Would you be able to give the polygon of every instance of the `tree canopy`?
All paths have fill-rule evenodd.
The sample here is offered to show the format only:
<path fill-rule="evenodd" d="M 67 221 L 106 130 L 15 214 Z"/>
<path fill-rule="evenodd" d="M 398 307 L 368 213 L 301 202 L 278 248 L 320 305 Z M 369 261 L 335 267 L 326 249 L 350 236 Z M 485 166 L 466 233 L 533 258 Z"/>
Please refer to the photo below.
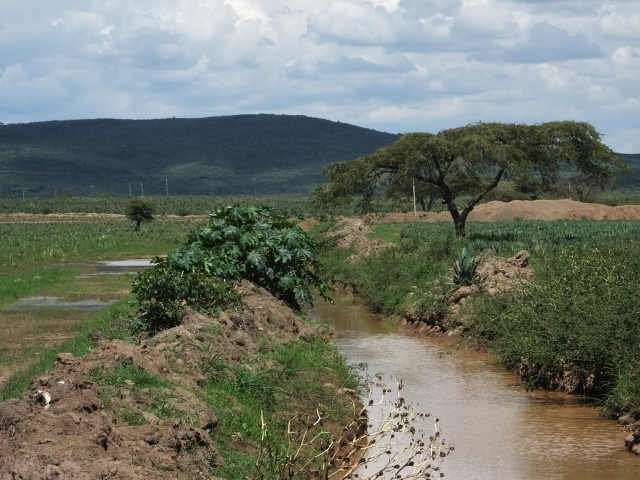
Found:
<path fill-rule="evenodd" d="M 141 199 L 132 199 L 125 205 L 125 216 L 130 220 L 136 222 L 135 230 L 133 231 L 139 232 L 141 223 L 145 222 L 150 222 L 154 220 L 154 211 L 155 209 L 152 203 L 146 201 Z"/>
<path fill-rule="evenodd" d="M 615 153 L 601 142 L 601 135 L 590 124 L 583 122 L 563 121 L 531 125 L 495 123 L 477 123 L 436 133 L 407 133 L 392 144 L 349 162 L 339 162 L 328 165 L 323 171 L 330 177 L 330 183 L 318 187 L 314 193 L 314 201 L 321 204 L 333 204 L 358 199 L 360 209 L 365 213 L 370 212 L 374 196 L 382 190 L 391 191 L 415 179 L 416 185 L 425 184 L 438 188 L 438 194 L 450 212 L 458 235 L 464 236 L 466 219 L 476 205 L 503 180 L 510 179 L 520 184 L 537 183 L 550 186 L 558 182 L 562 174 L 569 172 L 584 174 L 604 184 L 613 180 L 616 172 L 629 170 Z M 456 198 L 462 194 L 471 197 L 462 208 L 457 207 Z"/>

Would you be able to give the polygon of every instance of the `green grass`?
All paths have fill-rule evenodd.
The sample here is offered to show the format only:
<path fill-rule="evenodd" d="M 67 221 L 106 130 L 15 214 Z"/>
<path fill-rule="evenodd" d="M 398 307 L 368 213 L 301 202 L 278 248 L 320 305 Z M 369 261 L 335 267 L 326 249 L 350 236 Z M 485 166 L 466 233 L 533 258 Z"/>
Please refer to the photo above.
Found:
<path fill-rule="evenodd" d="M 203 388 L 203 398 L 220 415 L 220 424 L 213 434 L 224 460 L 224 466 L 213 474 L 229 479 L 244 479 L 248 472 L 252 471 L 256 460 L 254 456 L 237 452 L 232 449 L 230 439 L 237 431 L 248 441 L 258 445 L 261 439 L 261 418 L 265 418 L 273 435 L 271 440 L 277 448 L 284 448 L 286 443 L 286 423 L 297 414 L 315 416 L 314 406 L 319 405 L 326 417 L 337 421 L 344 420 L 348 412 L 334 402 L 331 392 L 320 385 L 329 380 L 338 386 L 358 388 L 358 377 L 345 360 L 325 338 L 317 337 L 309 341 L 295 340 L 285 345 L 279 345 L 264 341 L 260 347 L 261 354 L 257 360 L 241 365 L 231 365 L 219 362 L 209 370 L 208 381 Z"/>
<path fill-rule="evenodd" d="M 59 267 L 44 267 L 18 273 L 10 273 L 0 275 L 0 305 L 8 303 L 24 297 L 45 291 L 53 286 L 63 284 L 70 281 L 77 276 L 82 268 L 73 266 Z"/>
<path fill-rule="evenodd" d="M 133 223 L 123 219 L 112 220 L 42 223 L 0 223 L 0 236 L 3 240 L 3 254 L 0 258 L 0 271 L 13 272 L 36 268 L 64 260 L 80 262 L 107 259 L 125 259 L 143 255 L 148 256 L 166 254 L 175 247 L 177 242 L 182 242 L 195 224 L 188 221 L 168 221 L 158 220 L 145 225 L 139 234 L 133 232 Z"/>
<path fill-rule="evenodd" d="M 398 243 L 400 240 L 400 235 L 403 224 L 401 223 L 380 223 L 373 225 L 372 230 L 367 236 L 368 238 L 373 239 L 377 239 L 382 240 L 386 242 L 393 243 Z"/>
<path fill-rule="evenodd" d="M 52 368 L 59 352 L 71 353 L 75 356 L 81 356 L 89 352 L 92 347 L 90 336 L 91 331 L 99 330 L 115 338 L 126 338 L 128 332 L 113 323 L 118 319 L 124 317 L 129 314 L 129 302 L 132 297 L 126 297 L 98 312 L 89 322 L 75 325 L 74 330 L 74 337 L 61 344 L 41 350 L 37 360 L 24 369 L 13 374 L 0 389 L 0 402 L 13 398 L 18 398 L 24 393 L 30 381 L 37 376 Z"/>

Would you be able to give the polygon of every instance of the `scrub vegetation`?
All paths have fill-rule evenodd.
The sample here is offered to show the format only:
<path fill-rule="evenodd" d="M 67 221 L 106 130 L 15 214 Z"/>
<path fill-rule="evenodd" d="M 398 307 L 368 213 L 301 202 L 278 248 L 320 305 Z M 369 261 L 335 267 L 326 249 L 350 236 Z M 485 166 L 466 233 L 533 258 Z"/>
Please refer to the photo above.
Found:
<path fill-rule="evenodd" d="M 618 415 L 628 411 L 640 419 L 640 325 L 637 320 L 640 315 L 640 297 L 636 277 L 640 267 L 640 221 L 554 221 L 550 222 L 514 220 L 501 222 L 469 222 L 467 236 L 462 239 L 456 237 L 450 225 L 445 223 L 409 223 L 402 226 L 375 225 L 370 236 L 395 242 L 390 248 L 348 261 L 355 252 L 326 240 L 320 258 L 329 279 L 352 288 L 374 312 L 391 316 L 420 318 L 420 313 L 443 313 L 450 309 L 445 299 L 457 288 L 449 280 L 455 275 L 454 264 L 464 248 L 472 256 L 491 249 L 508 258 L 523 249 L 531 252 L 531 264 L 536 272 L 526 283 L 497 295 L 490 295 L 481 285 L 469 306 L 440 326 L 442 330 L 455 330 L 465 342 L 481 346 L 496 354 L 508 367 L 518 371 L 528 387 L 542 387 L 583 393 L 598 399 L 606 415 Z M 324 223 L 318 230 L 330 230 L 330 225 Z"/>
<path fill-rule="evenodd" d="M 86 448 L 64 445 L 80 455 L 88 469 L 101 469 L 98 457 L 122 446 L 121 460 L 133 454 L 131 479 L 150 462 L 154 469 L 175 469 L 191 475 L 197 470 L 231 479 L 258 478 L 304 479 L 335 472 L 354 472 L 361 454 L 385 458 L 372 476 L 392 474 L 394 478 L 411 478 L 439 471 L 439 463 L 449 453 L 440 434 L 428 437 L 412 424 L 425 416 L 399 398 L 382 401 L 377 395 L 371 405 L 390 402 L 390 413 L 371 432 L 376 435 L 378 450 L 359 447 L 368 434 L 358 394 L 366 392 L 358 369 L 347 365 L 319 327 L 296 315 L 286 305 L 296 308 L 311 300 L 311 290 L 322 293 L 328 287 L 314 272 L 321 268 L 315 257 L 316 242 L 292 222 L 265 207 L 233 206 L 213 212 L 208 223 L 193 228 L 184 244 L 135 277 L 130 295 L 96 314 L 77 317 L 83 321 L 72 325 L 71 339 L 38 350 L 38 359 L 12 375 L 0 391 L 1 400 L 29 396 L 27 403 L 6 403 L 0 408 L 0 415 L 19 426 L 37 417 L 37 412 L 49 401 L 43 394 L 24 393 L 36 385 L 54 396 L 55 406 L 46 420 L 11 435 L 36 435 L 37 427 L 57 436 L 57 416 L 83 424 L 92 441 L 77 438 Z M 37 231 L 48 235 L 61 257 L 100 259 L 119 248 L 158 253 L 171 245 L 152 235 L 138 244 L 155 222 L 134 234 L 125 219 L 103 230 L 90 222 L 65 222 L 64 224 L 21 224 L 8 231 L 14 236 L 38 237 Z M 29 257 L 28 250 L 19 250 L 17 238 L 12 242 L 14 265 L 7 265 L 5 279 L 27 286 L 4 296 L 3 302 L 27 293 L 41 293 L 56 282 L 69 286 L 86 270 L 83 265 L 54 267 L 46 254 Z M 99 401 L 90 399 L 96 394 L 105 410 L 86 407 L 69 417 L 66 403 Z M 138 456 L 128 443 L 136 434 L 144 437 L 150 455 Z M 15 282 L 41 271 L 51 274 L 42 283 Z M 101 431 L 94 414 L 108 419 L 111 426 Z M 33 239 L 31 256 L 46 244 Z M 155 463 L 161 454 L 177 464 Z M 86 238 L 102 231 L 100 244 Z M 390 391 L 375 380 L 384 398 Z M 49 444 L 43 462 L 57 447 Z M 403 436 L 410 438 L 407 446 L 396 441 Z M 142 331 L 155 336 L 146 340 L 138 335 Z M 29 261 L 37 259 L 40 266 L 32 270 Z M 175 233 L 191 226 L 183 221 Z M 200 416 L 215 412 L 206 422 Z M 125 241 L 125 231 L 135 240 Z"/>

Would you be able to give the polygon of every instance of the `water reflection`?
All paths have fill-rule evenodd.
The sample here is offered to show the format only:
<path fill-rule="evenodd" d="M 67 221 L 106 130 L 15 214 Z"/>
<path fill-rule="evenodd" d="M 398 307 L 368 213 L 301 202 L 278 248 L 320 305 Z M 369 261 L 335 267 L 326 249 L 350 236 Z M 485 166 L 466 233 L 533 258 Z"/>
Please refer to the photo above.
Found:
<path fill-rule="evenodd" d="M 90 299 L 73 302 L 67 301 L 63 301 L 60 297 L 50 296 L 36 296 L 19 299 L 15 302 L 8 305 L 2 310 L 11 311 L 29 311 L 41 309 L 68 310 L 90 311 L 94 310 L 98 310 L 113 303 L 113 301 L 103 301 Z"/>
<path fill-rule="evenodd" d="M 449 479 L 551 479 L 574 480 L 617 479 L 640 479 L 640 459 L 625 451 L 623 440 L 625 433 L 613 422 L 599 418 L 597 409 L 579 398 L 544 391 L 527 392 L 520 387 L 519 379 L 494 362 L 489 356 L 466 350 L 454 351 L 452 355 L 441 355 L 448 350 L 445 342 L 434 338 L 399 334 L 368 314 L 362 306 L 349 296 L 335 294 L 335 306 L 319 301 L 310 314 L 333 325 L 336 334 L 335 345 L 353 363 L 367 363 L 370 375 L 382 371 L 388 379 L 392 374 L 404 378 L 406 397 L 426 411 L 438 416 L 444 439 L 456 445 L 456 450 L 445 461 L 443 469 Z M 432 424 L 425 424 L 424 430 L 432 429 Z"/>

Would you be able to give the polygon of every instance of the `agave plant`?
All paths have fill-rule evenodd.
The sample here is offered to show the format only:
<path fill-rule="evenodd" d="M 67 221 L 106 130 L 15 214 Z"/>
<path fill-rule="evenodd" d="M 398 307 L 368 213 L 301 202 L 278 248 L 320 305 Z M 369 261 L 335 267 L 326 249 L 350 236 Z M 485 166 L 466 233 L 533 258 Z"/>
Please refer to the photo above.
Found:
<path fill-rule="evenodd" d="M 457 260 L 454 264 L 454 274 L 452 279 L 454 284 L 458 286 L 470 286 L 479 280 L 479 276 L 476 272 L 478 262 L 475 257 L 471 256 L 469 252 L 464 247 L 459 254 Z"/>

